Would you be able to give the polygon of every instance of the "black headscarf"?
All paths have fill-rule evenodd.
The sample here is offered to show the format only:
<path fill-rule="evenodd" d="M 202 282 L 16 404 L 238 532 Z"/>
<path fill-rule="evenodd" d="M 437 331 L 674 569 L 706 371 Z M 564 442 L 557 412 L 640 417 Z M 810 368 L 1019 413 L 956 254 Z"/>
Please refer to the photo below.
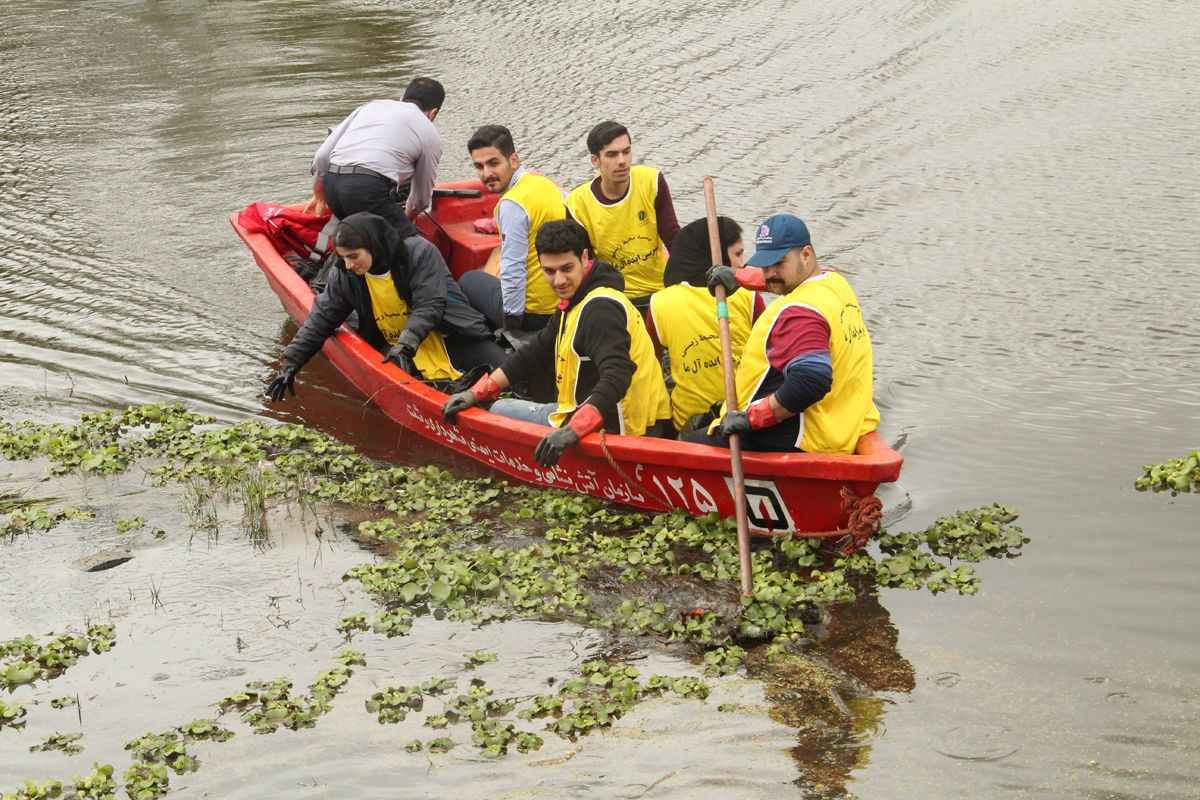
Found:
<path fill-rule="evenodd" d="M 377 275 L 399 270 L 406 278 L 408 265 L 408 253 L 401 234 L 384 218 L 368 212 L 360 212 L 348 216 L 341 222 L 354 230 L 362 240 L 362 247 L 371 254 L 372 262 L 371 273 Z M 340 247 L 347 247 L 341 243 L 335 229 L 334 244 Z"/>
<path fill-rule="evenodd" d="M 693 286 L 701 287 L 705 285 L 705 274 L 713 266 L 706 218 L 701 218 L 688 224 L 681 229 L 669 253 L 668 261 L 664 271 L 664 287 L 686 282 Z M 722 263 L 729 267 L 728 248 L 738 242 L 742 236 L 740 226 L 730 218 L 719 215 L 717 219 Z"/>

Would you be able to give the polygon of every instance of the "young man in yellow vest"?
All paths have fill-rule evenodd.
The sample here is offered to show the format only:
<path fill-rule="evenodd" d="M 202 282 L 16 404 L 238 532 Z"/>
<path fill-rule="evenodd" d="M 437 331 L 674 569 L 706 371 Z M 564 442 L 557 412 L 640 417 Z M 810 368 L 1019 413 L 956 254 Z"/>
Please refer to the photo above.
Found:
<path fill-rule="evenodd" d="M 469 140 L 467 147 L 479 178 L 489 192 L 500 195 L 494 214 L 501 237 L 499 279 L 481 270 L 472 270 L 461 277 L 460 285 L 467 297 L 486 317 L 493 328 L 503 328 L 511 332 L 540 330 L 548 322 L 556 307 L 557 298 L 544 279 L 535 246 L 536 234 L 544 223 L 566 218 L 563 192 L 553 181 L 521 166 L 510 131 L 500 125 L 487 125 L 478 129 Z"/>
<path fill-rule="evenodd" d="M 599 173 L 593 180 L 573 189 L 566 200 L 570 215 L 587 230 L 596 258 L 614 265 L 625 278 L 625 293 L 639 309 L 644 311 L 653 292 L 663 288 L 663 276 L 666 260 L 664 249 L 672 246 L 680 228 L 667 184 L 660 170 L 644 165 L 633 165 L 631 141 L 627 128 L 608 120 L 594 127 L 586 138 L 591 162 Z"/>
<path fill-rule="evenodd" d="M 460 411 L 494 399 L 491 412 L 554 428 L 541 439 L 533 454 L 542 466 L 553 466 L 565 450 L 584 436 L 604 426 L 608 432 L 632 435 L 656 434 L 670 414 L 670 404 L 661 371 L 642 318 L 624 295 L 621 275 L 609 264 L 591 259 L 585 230 L 572 220 L 545 223 L 535 239 L 543 274 L 559 300 L 551 321 L 527 344 L 510 355 L 499 369 L 480 379 L 470 390 L 452 395 L 443 407 L 443 419 L 452 423 Z M 515 380 L 522 380 L 547 363 L 554 363 L 558 401 L 542 404 L 496 397 Z"/>
<path fill-rule="evenodd" d="M 843 275 L 819 266 L 806 224 L 795 216 L 783 214 L 770 217 L 757 229 L 755 253 L 745 264 L 763 269 L 767 289 L 780 295 L 755 322 L 736 372 L 738 409 L 724 411 L 708 430 L 688 436 L 687 440 L 727 447 L 728 436 L 738 433 L 746 450 L 854 453 L 859 438 L 877 427 L 880 415 L 873 401 L 873 361 L 871 341 L 855 294 Z M 709 288 L 721 283 L 730 294 L 737 286 L 734 271 L 721 265 L 709 271 Z"/>

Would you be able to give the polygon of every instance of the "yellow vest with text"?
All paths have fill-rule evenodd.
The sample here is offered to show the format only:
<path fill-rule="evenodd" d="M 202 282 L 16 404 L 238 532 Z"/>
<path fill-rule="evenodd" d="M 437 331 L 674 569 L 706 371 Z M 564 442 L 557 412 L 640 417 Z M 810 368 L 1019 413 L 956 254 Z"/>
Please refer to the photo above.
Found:
<path fill-rule="evenodd" d="M 854 452 L 859 438 L 877 427 L 880 417 L 873 400 L 873 353 L 870 338 L 855 294 L 846 279 L 837 272 L 825 271 L 805 281 L 792 292 L 772 302 L 754 324 L 736 375 L 739 410 L 745 410 L 754 399 L 770 369 L 767 353 L 769 337 L 782 311 L 789 307 L 798 305 L 813 309 L 824 317 L 830 328 L 829 345 L 833 379 L 831 388 L 825 397 L 803 410 L 797 447 L 805 452 L 850 454 Z"/>
<path fill-rule="evenodd" d="M 629 389 L 616 407 L 622 430 L 609 432 L 640 436 L 659 420 L 670 417 L 670 404 L 661 370 L 642 317 L 622 293 L 607 287 L 599 287 L 592 290 L 582 302 L 567 311 L 561 320 L 555 346 L 556 362 L 555 374 L 558 393 L 558 408 L 551 414 L 550 423 L 558 428 L 577 407 L 576 392 L 583 355 L 575 351 L 574 346 L 580 317 L 584 308 L 591 302 L 604 302 L 603 297 L 619 301 L 626 313 L 626 328 L 631 338 L 630 357 L 636 366 Z"/>
<path fill-rule="evenodd" d="M 711 406 L 725 397 L 724 370 L 721 360 L 719 325 L 716 314 L 716 301 L 706 287 L 694 287 L 682 282 L 656 292 L 650 300 L 650 312 L 658 338 L 669 354 L 671 374 L 675 384 L 670 394 L 673 424 L 680 431 L 690 417 L 708 411 Z M 734 366 L 738 364 L 751 329 L 755 293 L 740 288 L 727 299 Z"/>
<path fill-rule="evenodd" d="M 553 314 L 557 307 L 557 297 L 543 275 L 535 245 L 536 232 L 547 222 L 564 219 L 566 215 L 566 209 L 561 191 L 554 182 L 542 175 L 527 171 L 513 187 L 501 195 L 500 200 L 511 200 L 523 209 L 529 218 L 525 308 L 526 312 L 545 315 Z M 494 217 L 499 206 L 498 202 Z"/>
<path fill-rule="evenodd" d="M 663 274 L 666 262 L 663 245 L 659 237 L 655 207 L 658 185 L 659 169 L 638 164 L 630 170 L 630 186 L 624 198 L 612 205 L 601 204 L 592 193 L 590 181 L 572 190 L 567 199 L 567 205 L 573 218 L 586 228 L 593 247 L 592 256 L 597 260 L 610 262 L 625 278 L 624 294 L 631 298 L 648 295 L 663 288 Z"/>
<path fill-rule="evenodd" d="M 368 273 L 365 277 L 371 301 L 374 318 L 381 333 L 389 344 L 395 344 L 406 325 L 410 314 L 409 305 L 400 297 L 390 274 L 376 275 Z M 414 356 L 414 363 L 425 380 L 451 380 L 460 377 L 461 373 L 452 365 L 441 333 L 434 329 L 423 340 Z"/>

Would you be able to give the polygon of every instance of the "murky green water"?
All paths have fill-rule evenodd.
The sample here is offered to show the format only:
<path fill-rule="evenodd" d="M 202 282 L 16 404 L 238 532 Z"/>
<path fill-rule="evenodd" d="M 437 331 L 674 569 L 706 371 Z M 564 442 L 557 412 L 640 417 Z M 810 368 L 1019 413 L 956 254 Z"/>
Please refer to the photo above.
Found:
<path fill-rule="evenodd" d="M 583 137 L 595 120 L 614 116 L 631 127 L 638 156 L 666 170 L 682 220 L 701 214 L 700 177 L 715 175 L 720 207 L 746 225 L 785 208 L 809 219 L 822 260 L 852 275 L 875 339 L 879 401 L 888 433 L 906 438 L 903 484 L 914 505 L 905 527 L 920 528 L 941 514 L 995 500 L 1017 506 L 1034 541 L 1020 560 L 984 565 L 984 594 L 968 599 L 884 592 L 877 624 L 855 627 L 854 640 L 877 647 L 891 681 L 852 709 L 862 728 L 853 746 L 799 742 L 794 728 L 767 719 L 761 684 L 727 687 L 750 710 L 729 716 L 682 703 L 649 707 L 575 749 L 558 742 L 527 765 L 453 756 L 433 766 L 398 749 L 408 739 L 358 712 L 372 682 L 413 680 L 486 646 L 501 653 L 496 681 L 533 682 L 566 670 L 597 643 L 593 633 L 560 625 L 519 623 L 476 630 L 418 625 L 410 638 L 379 642 L 365 675 L 315 730 L 236 739 L 213 750 L 201 771 L 173 783 L 182 797 L 326 796 L 404 788 L 413 796 L 736 796 L 787 796 L 802 768 L 832 762 L 860 797 L 1193 797 L 1199 776 L 1200 506 L 1196 498 L 1136 495 L 1131 482 L 1141 466 L 1200 446 L 1200 280 L 1197 276 L 1200 157 L 1195 142 L 1198 8 L 1190 3 L 1105 0 L 1040 3 L 586 4 L 563 0 L 538 4 L 324 2 L 5 4 L 0 59 L 0 412 L 6 418 L 67 419 L 86 409 L 179 398 L 226 419 L 267 412 L 418 463 L 446 458 L 386 421 L 325 364 L 304 370 L 299 401 L 266 411 L 258 394 L 292 328 L 225 219 L 251 200 L 298 200 L 307 192 L 306 166 L 324 131 L 364 98 L 397 93 L 413 74 L 433 74 L 446 83 L 444 179 L 469 177 L 465 138 L 483 121 L 509 124 L 527 163 L 571 186 L 589 175 Z M 161 540 L 82 522 L 6 546 L 0 560 L 0 636 L 59 631 L 88 617 L 117 619 L 123 639 L 112 653 L 83 662 L 46 695 L 94 693 L 83 709 L 86 750 L 75 758 L 26 751 L 56 720 L 42 709 L 23 735 L 0 729 L 0 792 L 27 778 L 83 772 L 94 759 L 123 763 L 124 740 L 211 712 L 210 703 L 255 677 L 309 677 L 323 660 L 347 590 L 339 575 L 365 555 L 336 531 L 316 541 L 309 520 L 278 520 L 270 549 L 192 531 L 174 496 L 146 491 L 137 478 L 64 486 L 40 484 L 36 466 L 3 464 L 0 490 L 82 494 L 111 516 L 141 513 L 169 534 Z M 139 557 L 106 573 L 81 573 L 70 564 L 90 551 L 125 547 Z"/>

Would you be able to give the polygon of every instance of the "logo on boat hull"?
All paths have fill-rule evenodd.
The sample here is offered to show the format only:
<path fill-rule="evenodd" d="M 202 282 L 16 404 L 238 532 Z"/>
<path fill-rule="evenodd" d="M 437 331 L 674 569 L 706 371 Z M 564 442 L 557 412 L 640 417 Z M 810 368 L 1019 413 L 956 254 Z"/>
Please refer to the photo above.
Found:
<path fill-rule="evenodd" d="M 769 531 L 786 531 L 795 529 L 795 524 L 773 481 L 746 479 L 745 486 L 748 520 L 751 525 L 759 529 Z M 726 482 L 732 497 L 734 491 L 732 478 L 725 478 Z"/>

